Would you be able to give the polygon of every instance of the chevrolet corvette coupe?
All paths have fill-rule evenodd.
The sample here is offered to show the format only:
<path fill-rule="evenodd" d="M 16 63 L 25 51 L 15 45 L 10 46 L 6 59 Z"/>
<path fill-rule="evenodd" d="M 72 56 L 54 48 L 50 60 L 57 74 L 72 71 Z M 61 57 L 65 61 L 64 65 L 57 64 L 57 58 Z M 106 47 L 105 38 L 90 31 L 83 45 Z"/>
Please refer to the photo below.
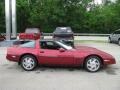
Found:
<path fill-rule="evenodd" d="M 113 56 L 107 53 L 102 51 L 95 48 L 84 46 L 79 46 L 79 48 L 74 48 L 65 44 L 65 43 L 59 41 L 47 40 L 38 40 L 34 41 L 30 41 L 26 43 L 19 45 L 11 47 L 10 46 L 7 50 L 7 53 L 6 58 L 10 61 L 18 62 L 19 66 L 20 64 L 22 68 L 27 71 L 30 71 L 36 68 L 38 64 L 42 65 L 59 66 L 68 66 L 72 67 L 79 66 L 83 66 L 87 71 L 91 72 L 95 72 L 99 70 L 102 66 L 110 64 L 115 64 L 116 62 Z"/>

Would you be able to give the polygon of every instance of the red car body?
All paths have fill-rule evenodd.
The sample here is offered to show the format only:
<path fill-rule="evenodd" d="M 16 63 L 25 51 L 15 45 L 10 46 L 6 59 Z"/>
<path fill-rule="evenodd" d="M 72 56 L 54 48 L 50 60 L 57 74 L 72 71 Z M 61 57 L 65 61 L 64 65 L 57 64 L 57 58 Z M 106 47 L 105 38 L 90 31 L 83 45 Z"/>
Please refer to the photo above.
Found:
<path fill-rule="evenodd" d="M 53 50 L 45 49 L 41 49 L 40 44 L 38 39 L 36 42 L 35 40 L 35 46 L 34 48 L 24 47 L 17 46 L 9 47 L 7 50 L 7 55 L 6 57 L 9 61 L 20 62 L 22 56 L 26 55 L 30 55 L 34 56 L 37 60 L 39 64 L 48 65 L 52 65 L 73 66 L 78 66 L 83 65 L 83 64 L 85 61 L 87 57 L 94 55 L 99 57 L 100 58 L 101 58 L 103 65 L 111 64 L 115 64 L 116 62 L 115 63 L 115 58 L 111 55 L 95 48 L 84 46 L 79 46 L 79 48 L 70 50 Z"/>
<path fill-rule="evenodd" d="M 40 34 L 30 33 L 31 34 L 21 33 L 19 35 L 19 39 L 26 40 L 35 40 L 40 39 Z"/>
<path fill-rule="evenodd" d="M 29 28 L 25 30 L 25 33 L 20 33 L 19 35 L 19 39 L 24 40 L 35 40 L 40 39 L 41 34 L 39 29 L 37 28 Z"/>

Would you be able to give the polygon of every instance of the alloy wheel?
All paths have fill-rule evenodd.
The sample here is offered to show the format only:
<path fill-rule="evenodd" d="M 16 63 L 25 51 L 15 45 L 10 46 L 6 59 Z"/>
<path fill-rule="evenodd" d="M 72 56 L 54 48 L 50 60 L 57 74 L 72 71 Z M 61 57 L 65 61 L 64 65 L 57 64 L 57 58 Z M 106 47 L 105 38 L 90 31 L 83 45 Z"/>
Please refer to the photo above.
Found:
<path fill-rule="evenodd" d="M 21 65 L 23 68 L 24 69 L 27 71 L 29 71 L 33 70 L 36 66 L 37 65 L 36 62 L 35 58 L 31 56 L 27 55 L 28 56 L 25 56 L 22 58 Z"/>
<path fill-rule="evenodd" d="M 85 65 L 87 70 L 91 72 L 95 72 L 99 70 L 101 66 L 101 63 L 99 58 L 95 56 L 94 56 L 87 58 L 86 65 Z"/>

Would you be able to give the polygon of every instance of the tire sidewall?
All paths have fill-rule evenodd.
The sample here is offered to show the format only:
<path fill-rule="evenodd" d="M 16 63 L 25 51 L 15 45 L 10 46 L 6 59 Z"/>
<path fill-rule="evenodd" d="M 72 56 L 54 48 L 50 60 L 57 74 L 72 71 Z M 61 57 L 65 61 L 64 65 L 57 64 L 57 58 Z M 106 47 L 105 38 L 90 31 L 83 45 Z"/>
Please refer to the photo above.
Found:
<path fill-rule="evenodd" d="M 37 65 L 37 62 L 35 57 L 31 55 L 26 55 L 22 57 L 21 60 L 20 64 L 22 68 L 26 71 L 31 71 L 35 69 Z M 23 65 L 23 60 L 27 57 L 29 57 L 33 59 L 34 63 L 34 67 L 31 69 L 26 69 Z"/>

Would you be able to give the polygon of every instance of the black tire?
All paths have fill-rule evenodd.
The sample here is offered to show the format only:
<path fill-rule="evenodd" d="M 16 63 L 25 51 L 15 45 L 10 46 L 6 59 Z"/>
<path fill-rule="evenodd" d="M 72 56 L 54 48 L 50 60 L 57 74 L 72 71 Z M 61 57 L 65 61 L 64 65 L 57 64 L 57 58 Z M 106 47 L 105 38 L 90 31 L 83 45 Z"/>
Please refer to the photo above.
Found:
<path fill-rule="evenodd" d="M 111 38 L 109 36 L 108 41 L 110 43 L 112 43 Z"/>
<path fill-rule="evenodd" d="M 20 64 L 23 69 L 27 71 L 31 71 L 35 69 L 37 66 L 37 61 L 35 57 L 31 55 L 26 55 L 22 57 L 21 60 Z"/>
<path fill-rule="evenodd" d="M 90 72 L 96 72 L 99 71 L 102 65 L 101 59 L 98 57 L 97 56 L 89 56 L 88 58 L 86 58 L 84 66 L 86 70 Z M 90 60 L 92 60 L 90 61 Z M 91 62 L 92 61 L 92 62 Z M 94 61 L 94 62 L 93 62 Z"/>

